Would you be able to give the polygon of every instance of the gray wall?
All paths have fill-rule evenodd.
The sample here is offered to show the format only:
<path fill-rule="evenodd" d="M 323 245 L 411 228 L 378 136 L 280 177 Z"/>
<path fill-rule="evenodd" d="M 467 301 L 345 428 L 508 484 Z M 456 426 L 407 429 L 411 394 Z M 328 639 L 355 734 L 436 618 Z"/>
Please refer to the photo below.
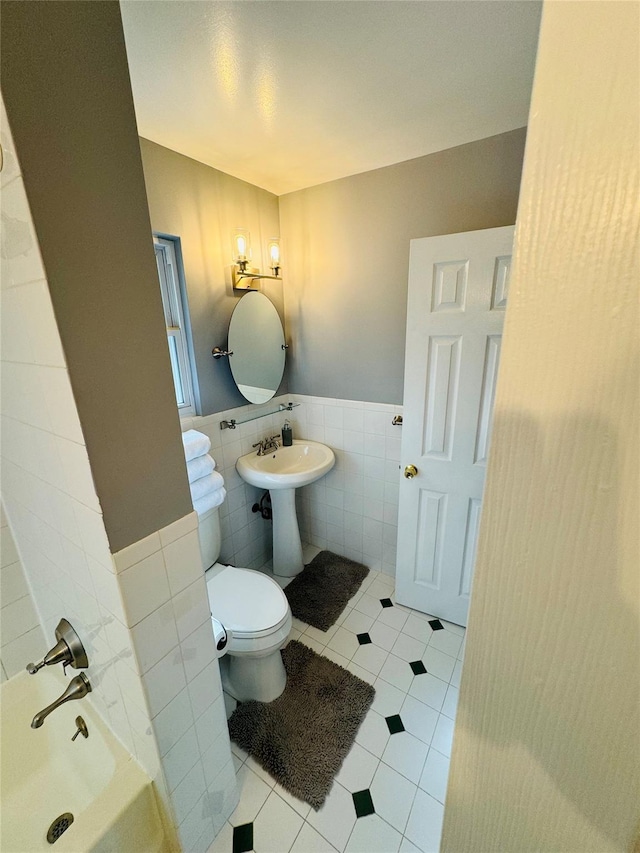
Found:
<path fill-rule="evenodd" d="M 118 2 L 26 2 L 8 0 L 2 4 L 2 86 L 8 116 L 20 160 L 97 491 L 113 553 L 192 511 L 169 359 L 119 7 Z"/>
<path fill-rule="evenodd" d="M 317 186 L 280 197 L 280 213 L 286 260 L 285 289 L 287 320 L 292 342 L 289 370 L 289 388 L 292 392 L 375 402 L 402 403 L 409 243 L 414 238 L 508 225 L 515 222 L 526 130 L 522 128 L 424 157 Z"/>
<path fill-rule="evenodd" d="M 278 199 L 275 195 L 145 139 L 140 141 L 152 228 L 155 232 L 180 236 L 200 397 L 200 414 L 205 415 L 246 404 L 232 379 L 228 359 L 214 360 L 211 354 L 212 347 L 226 344 L 230 316 L 239 298 L 225 279 L 225 267 L 230 266 L 232 255 L 231 231 L 237 227 L 248 228 L 251 234 L 253 264 L 267 274 L 266 240 L 280 234 Z M 273 301 L 284 323 L 283 289 L 280 281 L 263 281 L 261 291 Z M 286 375 L 277 393 L 288 391 Z"/>

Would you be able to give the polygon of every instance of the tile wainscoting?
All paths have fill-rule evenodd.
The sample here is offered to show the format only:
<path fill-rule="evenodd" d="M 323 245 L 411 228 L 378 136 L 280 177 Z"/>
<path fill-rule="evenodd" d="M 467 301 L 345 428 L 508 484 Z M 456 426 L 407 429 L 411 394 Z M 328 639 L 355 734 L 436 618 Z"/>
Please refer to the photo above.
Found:
<path fill-rule="evenodd" d="M 401 427 L 392 425 L 393 416 L 402 414 L 402 406 L 290 394 L 274 398 L 269 404 L 244 406 L 207 416 L 182 419 L 182 430 L 196 429 L 208 435 L 212 443 L 211 452 L 225 480 L 227 499 L 221 508 L 222 560 L 242 567 L 259 568 L 271 558 L 271 524 L 250 510 L 263 494 L 262 490 L 244 483 L 234 469 L 237 457 L 252 451 L 252 445 L 265 436 L 279 433 L 286 419 L 292 424 L 294 438 L 305 438 L 325 443 L 334 450 L 336 461 L 334 469 L 317 483 L 299 490 L 297 496 L 299 525 L 303 541 L 321 548 L 327 548 L 391 576 L 395 575 Z M 300 403 L 290 412 L 277 412 L 237 426 L 235 430 L 220 430 L 220 421 L 234 418 L 238 421 L 289 402 Z"/>
<path fill-rule="evenodd" d="M 391 576 L 395 577 L 397 534 L 401 427 L 391 424 L 394 416 L 402 414 L 402 406 L 326 398 L 301 397 L 301 435 L 326 444 L 334 450 L 336 461 L 334 469 L 320 481 L 300 490 L 298 506 L 302 538 L 320 548 L 326 548 Z"/>
<path fill-rule="evenodd" d="M 236 805 L 238 797 L 219 669 L 211 625 L 208 597 L 201 562 L 196 516 L 194 512 L 113 555 L 112 561 L 122 597 L 122 607 L 119 616 L 133 646 L 135 666 L 143 688 L 153 741 L 157 751 L 182 847 L 186 851 L 205 851 Z"/>

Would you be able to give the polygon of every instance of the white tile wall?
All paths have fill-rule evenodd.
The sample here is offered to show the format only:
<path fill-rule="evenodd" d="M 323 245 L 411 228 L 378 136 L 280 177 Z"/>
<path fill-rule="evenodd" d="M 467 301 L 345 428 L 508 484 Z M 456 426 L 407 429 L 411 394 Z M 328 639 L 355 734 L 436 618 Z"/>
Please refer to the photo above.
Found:
<path fill-rule="evenodd" d="M 402 406 L 375 403 L 293 395 L 302 405 L 295 411 L 298 435 L 330 445 L 336 456 L 336 465 L 326 476 L 316 483 L 298 491 L 298 515 L 302 538 L 309 543 L 361 562 L 373 569 L 394 576 L 396 557 L 401 427 L 392 425 L 393 416 L 402 414 Z"/>
<path fill-rule="evenodd" d="M 0 676 L 2 682 L 24 669 L 25 663 L 35 660 L 41 655 L 44 647 L 44 637 L 24 571 L 13 537 L 7 523 L 4 508 L 0 507 Z"/>
<path fill-rule="evenodd" d="M 15 661 L 16 668 L 43 654 L 55 643 L 54 630 L 61 616 L 68 618 L 81 635 L 89 656 L 93 692 L 88 697 L 128 749 L 138 756 L 151 774 L 157 769 L 147 755 L 145 709 L 140 686 L 136 679 L 132 646 L 125 630 L 122 606 L 73 395 L 19 167 L 2 104 L 1 140 L 8 163 L 0 175 L 3 202 L 0 253 L 2 268 L 1 312 L 2 318 L 2 384 L 0 402 L 2 425 L 2 485 L 3 501 L 44 632 L 38 648 L 30 649 L 24 660 Z"/>
<path fill-rule="evenodd" d="M 393 416 L 402 414 L 402 406 L 288 394 L 258 406 L 250 405 L 204 417 L 183 419 L 182 430 L 196 429 L 208 435 L 212 442 L 211 452 L 224 479 L 229 495 L 221 508 L 222 544 L 222 561 L 257 569 L 271 558 L 271 524 L 251 512 L 252 505 L 261 498 L 262 491 L 243 482 L 235 470 L 236 457 L 252 450 L 252 445 L 263 437 L 280 432 L 286 418 L 291 422 L 295 437 L 319 441 L 332 447 L 336 456 L 335 468 L 319 482 L 299 490 L 297 496 L 298 519 L 303 540 L 320 548 L 326 548 L 394 576 L 396 557 L 401 427 L 392 425 Z M 301 404 L 289 412 L 279 412 L 237 426 L 236 430 L 220 429 L 221 420 L 240 420 L 290 401 Z"/>
<path fill-rule="evenodd" d="M 142 686 L 181 843 L 185 850 L 207 848 L 238 802 L 219 670 L 213 638 L 206 587 L 201 564 L 196 512 L 113 555 L 113 567 L 119 582 L 123 601 L 124 623 L 132 638 L 135 662 Z"/>
<path fill-rule="evenodd" d="M 5 167 L 0 175 L 3 197 L 0 257 L 2 261 L 2 391 L 0 410 L 2 421 L 2 496 L 13 537 L 3 536 L 7 573 L 3 572 L 3 657 L 20 668 L 53 645 L 55 628 L 61 616 L 69 619 L 83 640 L 91 664 L 86 672 L 94 688 L 88 699 L 154 780 L 186 850 L 206 850 L 236 804 L 237 794 L 198 544 L 195 513 L 111 556 L 104 525 L 22 180 L 2 104 L 1 128 Z M 33 648 L 16 645 L 15 631 L 32 624 L 44 628 Z M 18 552 L 32 593 L 38 618 L 14 568 Z M 179 760 L 172 749 L 183 735 L 191 746 Z"/>

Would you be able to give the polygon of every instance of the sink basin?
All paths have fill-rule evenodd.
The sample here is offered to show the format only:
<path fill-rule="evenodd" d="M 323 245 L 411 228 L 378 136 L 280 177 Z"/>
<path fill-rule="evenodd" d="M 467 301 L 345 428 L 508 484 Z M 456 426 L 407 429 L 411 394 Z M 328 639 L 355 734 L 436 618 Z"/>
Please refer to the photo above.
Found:
<path fill-rule="evenodd" d="M 263 456 L 258 456 L 256 451 L 238 458 L 236 468 L 241 477 L 250 484 L 262 488 L 272 490 L 296 488 L 310 484 L 328 472 L 335 465 L 335 457 L 331 448 L 317 442 L 301 440 L 295 440 L 291 446 L 280 448 Z"/>
<path fill-rule="evenodd" d="M 311 484 L 332 469 L 335 463 L 335 457 L 331 448 L 313 441 L 295 440 L 291 446 L 280 448 L 261 457 L 255 452 L 237 458 L 236 469 L 243 480 L 254 486 L 270 490 L 273 527 L 273 572 L 278 576 L 292 577 L 304 569 L 302 547 L 296 513 L 295 498 L 296 488 Z"/>

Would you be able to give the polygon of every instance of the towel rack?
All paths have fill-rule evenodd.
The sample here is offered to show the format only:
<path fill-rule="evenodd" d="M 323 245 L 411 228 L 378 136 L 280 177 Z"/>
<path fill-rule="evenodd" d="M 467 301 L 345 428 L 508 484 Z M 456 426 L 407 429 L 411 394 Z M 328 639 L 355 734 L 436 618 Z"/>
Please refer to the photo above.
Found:
<path fill-rule="evenodd" d="M 235 429 L 237 425 L 246 423 L 275 413 L 286 411 L 290 411 L 302 404 L 299 403 L 289 402 L 288 404 L 279 404 L 278 409 L 258 413 L 240 420 L 235 419 L 223 420 L 220 423 L 220 429 Z"/>

